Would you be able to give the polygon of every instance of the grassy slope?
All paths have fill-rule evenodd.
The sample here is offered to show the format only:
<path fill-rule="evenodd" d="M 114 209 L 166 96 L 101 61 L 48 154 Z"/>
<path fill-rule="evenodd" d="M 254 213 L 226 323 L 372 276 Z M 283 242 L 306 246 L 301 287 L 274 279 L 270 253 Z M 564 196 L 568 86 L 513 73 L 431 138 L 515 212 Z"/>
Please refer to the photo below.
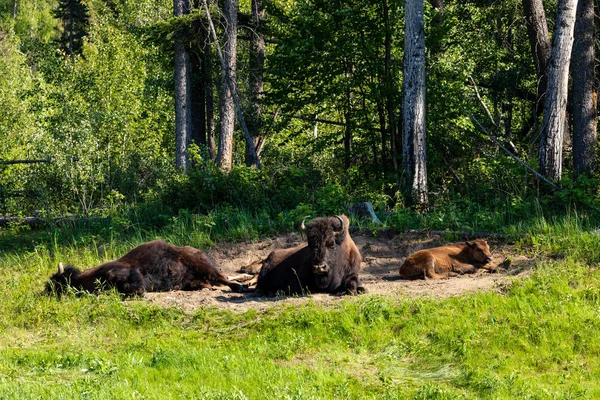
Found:
<path fill-rule="evenodd" d="M 262 313 L 251 311 L 241 314 L 205 308 L 189 316 L 175 309 L 161 309 L 136 299 L 123 301 L 116 295 L 51 298 L 40 293 L 45 280 L 54 270 L 58 259 L 69 259 L 87 266 L 109 258 L 148 238 L 136 234 L 128 241 L 82 234 L 66 241 L 60 235 L 39 237 L 20 235 L 20 241 L 3 231 L 0 243 L 0 380 L 0 399 L 137 398 L 202 399 L 415 398 L 600 398 L 600 272 L 593 266 L 600 262 L 599 237 L 582 231 L 576 219 L 562 223 L 538 225 L 528 242 L 538 253 L 556 256 L 557 260 L 541 261 L 533 275 L 498 293 L 481 293 L 448 299 L 383 298 L 369 295 L 348 299 L 334 307 L 311 303 L 298 307 L 279 306 Z"/>

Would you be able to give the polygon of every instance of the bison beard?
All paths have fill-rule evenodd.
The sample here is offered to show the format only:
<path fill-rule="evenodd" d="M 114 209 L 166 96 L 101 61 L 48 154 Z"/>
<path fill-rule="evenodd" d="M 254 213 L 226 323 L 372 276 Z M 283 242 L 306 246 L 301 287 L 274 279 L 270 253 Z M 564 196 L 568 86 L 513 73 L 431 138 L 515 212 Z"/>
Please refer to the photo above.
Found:
<path fill-rule="evenodd" d="M 229 286 L 233 291 L 240 292 L 244 290 L 245 286 L 229 280 L 218 271 L 213 261 L 200 250 L 188 246 L 180 247 L 169 244 L 161 240 L 157 240 L 140 245 L 133 249 L 119 259 L 105 263 L 99 266 L 82 271 L 72 266 L 64 268 L 59 263 L 59 271 L 51 277 L 46 286 L 46 292 L 62 294 L 67 287 L 90 292 L 97 292 L 104 289 L 113 288 L 124 294 L 140 294 L 144 292 L 156 292 L 174 290 L 197 290 L 221 284 Z"/>
<path fill-rule="evenodd" d="M 348 217 L 343 216 L 318 218 L 313 220 L 305 228 L 303 220 L 302 229 L 307 235 L 307 243 L 291 249 L 276 250 L 270 254 L 264 262 L 257 283 L 257 290 L 267 295 L 271 296 L 279 292 L 287 294 L 301 294 L 321 292 L 339 294 L 337 295 L 363 293 L 364 289 L 360 284 L 358 276 L 362 259 L 358 250 L 348 231 Z"/>

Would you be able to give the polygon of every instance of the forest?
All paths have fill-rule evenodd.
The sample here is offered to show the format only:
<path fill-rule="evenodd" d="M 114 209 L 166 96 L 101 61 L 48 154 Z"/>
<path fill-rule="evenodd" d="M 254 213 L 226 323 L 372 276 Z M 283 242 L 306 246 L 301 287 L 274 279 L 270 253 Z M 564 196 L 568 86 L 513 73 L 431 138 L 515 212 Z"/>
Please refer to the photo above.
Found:
<path fill-rule="evenodd" d="M 6 294 L 0 301 L 0 398 L 77 398 L 322 399 L 592 398 L 600 396 L 600 322 L 600 199 L 597 128 L 599 78 L 596 73 L 598 2 L 590 0 L 172 0 L 0 0 L 0 293 Z M 227 275 L 268 255 L 268 251 L 301 244 L 305 218 L 332 217 L 346 213 L 361 258 L 366 294 L 339 297 L 320 294 L 264 300 L 216 289 L 183 295 L 177 291 L 128 297 L 110 289 L 100 295 L 73 291 L 50 297 L 43 288 L 60 263 L 86 268 L 117 259 L 136 246 L 157 239 L 205 251 Z M 489 240 L 494 268 L 474 276 L 412 282 L 398 279 L 399 264 L 414 250 L 479 238 Z M 371 202 L 377 221 L 353 212 L 352 205 Z"/>
<path fill-rule="evenodd" d="M 134 213 L 146 223 L 159 226 L 182 212 L 207 215 L 227 206 L 276 219 L 279 214 L 329 214 L 342 212 L 352 202 L 371 201 L 378 212 L 398 215 L 392 223 L 402 227 L 402 220 L 423 212 L 466 216 L 463 222 L 445 220 L 440 228 L 473 229 L 474 220 L 492 230 L 530 216 L 536 208 L 552 214 L 571 209 L 591 210 L 598 199 L 595 171 L 596 143 L 595 16 L 592 2 L 580 3 L 590 18 L 574 22 L 574 5 L 523 1 L 424 2 L 415 26 L 405 23 L 402 2 L 256 2 L 194 3 L 106 1 L 11 1 L 2 4 L 1 144 L 2 176 L 0 191 L 4 215 L 124 215 Z M 571 51 L 551 42 L 556 19 L 570 13 L 572 57 L 557 58 Z M 424 42 L 406 42 L 405 29 Z M 416 75 L 407 70 L 409 60 L 416 60 Z M 555 98 L 546 100 L 546 85 Z"/>

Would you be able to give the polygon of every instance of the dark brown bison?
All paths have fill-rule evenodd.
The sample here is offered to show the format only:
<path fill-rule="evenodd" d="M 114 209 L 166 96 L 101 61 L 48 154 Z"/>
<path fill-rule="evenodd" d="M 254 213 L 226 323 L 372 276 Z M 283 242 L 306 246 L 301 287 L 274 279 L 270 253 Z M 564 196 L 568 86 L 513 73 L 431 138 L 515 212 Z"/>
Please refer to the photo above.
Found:
<path fill-rule="evenodd" d="M 303 220 L 301 228 L 307 236 L 307 242 L 293 248 L 276 250 L 270 253 L 264 261 L 258 277 L 257 290 L 267 295 L 272 296 L 279 292 L 286 294 L 303 294 L 321 292 L 337 294 L 356 294 L 365 292 L 358 277 L 362 259 L 358 249 L 349 234 L 348 230 L 349 220 L 344 214 L 343 216 L 316 218 L 305 226 Z"/>
<path fill-rule="evenodd" d="M 227 285 L 234 291 L 239 292 L 243 291 L 245 286 L 229 280 L 218 271 L 214 263 L 208 256 L 198 249 L 188 246 L 180 247 L 169 244 L 161 240 L 155 240 L 136 247 L 120 258 L 83 271 L 71 266 L 64 268 L 60 263 L 58 272 L 51 276 L 46 287 L 46 291 L 61 294 L 68 285 L 75 289 L 92 292 L 115 287 L 119 292 L 127 294 L 140 294 L 144 292 L 157 292 L 173 290 L 196 290 L 213 287 L 211 285 Z"/>
<path fill-rule="evenodd" d="M 430 278 L 436 279 L 445 278 L 452 275 L 470 273 L 474 273 L 478 267 L 490 262 L 492 258 L 488 243 L 484 240 L 479 239 L 473 241 L 461 243 L 457 243 L 444 246 L 417 251 L 406 258 L 399 271 L 401 276 L 407 279 Z"/>

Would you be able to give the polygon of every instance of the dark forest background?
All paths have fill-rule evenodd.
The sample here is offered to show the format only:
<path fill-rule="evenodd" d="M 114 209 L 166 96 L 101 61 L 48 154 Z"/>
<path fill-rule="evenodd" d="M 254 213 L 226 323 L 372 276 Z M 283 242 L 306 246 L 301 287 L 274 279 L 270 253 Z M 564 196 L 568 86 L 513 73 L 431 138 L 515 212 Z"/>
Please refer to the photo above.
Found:
<path fill-rule="evenodd" d="M 595 2 L 580 1 L 569 54 L 568 97 L 562 106 L 558 173 L 544 165 L 541 151 L 551 152 L 546 125 L 545 89 L 562 83 L 547 71 L 555 62 L 556 20 L 565 16 L 569 1 L 425 1 L 423 19 L 425 50 L 426 205 L 413 195 L 407 163 L 403 100 L 404 69 L 411 58 L 404 56 L 407 19 L 404 2 L 389 0 L 378 1 L 272 0 L 202 2 L 150 0 L 0 0 L 0 214 L 8 215 L 54 217 L 67 214 L 117 216 L 155 226 L 166 225 L 174 215 L 230 215 L 241 213 L 291 224 L 302 216 L 341 213 L 352 203 L 370 200 L 386 224 L 407 228 L 419 223 L 446 229 L 499 230 L 541 215 L 573 212 L 593 215 L 600 202 L 596 166 Z M 246 136 L 238 115 L 242 115 L 250 140 Z M 546 55 L 537 54 L 545 45 Z"/>

